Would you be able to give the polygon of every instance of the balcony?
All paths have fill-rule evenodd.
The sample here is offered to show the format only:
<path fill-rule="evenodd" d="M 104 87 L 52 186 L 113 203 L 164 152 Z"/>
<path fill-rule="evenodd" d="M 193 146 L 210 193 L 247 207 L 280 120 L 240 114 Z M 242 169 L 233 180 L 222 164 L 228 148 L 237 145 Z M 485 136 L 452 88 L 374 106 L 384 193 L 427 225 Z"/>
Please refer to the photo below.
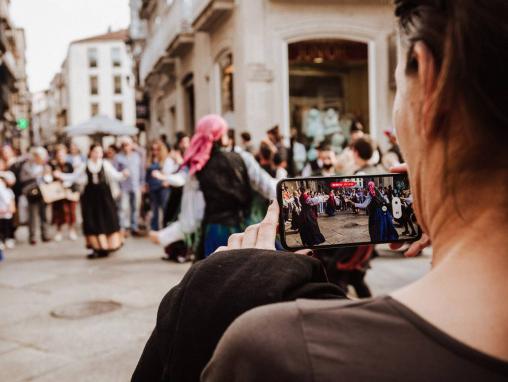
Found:
<path fill-rule="evenodd" d="M 9 5 L 7 0 L 0 0 L 0 20 L 10 21 L 9 20 Z"/>
<path fill-rule="evenodd" d="M 11 52 L 7 50 L 7 52 L 3 54 L 0 58 L 0 66 L 3 65 L 8 71 L 10 75 L 14 80 L 18 80 L 18 72 L 15 59 Z"/>
<path fill-rule="evenodd" d="M 209 32 L 220 19 L 231 13 L 234 7 L 234 0 L 192 0 L 192 25 L 195 30 Z"/>
<path fill-rule="evenodd" d="M 187 0 L 175 0 L 174 2 L 164 15 L 154 33 L 148 39 L 140 63 L 140 79 L 143 84 L 147 78 L 154 70 L 159 69 L 165 60 L 179 56 L 194 44 L 194 38 L 189 19 L 190 11 Z"/>

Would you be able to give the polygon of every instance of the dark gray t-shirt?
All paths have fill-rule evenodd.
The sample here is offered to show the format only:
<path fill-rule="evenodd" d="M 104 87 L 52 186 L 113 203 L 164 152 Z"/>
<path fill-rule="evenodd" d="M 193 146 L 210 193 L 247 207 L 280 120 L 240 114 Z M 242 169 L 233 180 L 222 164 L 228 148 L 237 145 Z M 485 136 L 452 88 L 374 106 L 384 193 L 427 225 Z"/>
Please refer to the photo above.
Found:
<path fill-rule="evenodd" d="M 225 381 L 238 382 L 261 381 L 265 382 L 302 381 L 508 381 L 508 363 L 480 352 L 456 340 L 426 321 L 406 307 L 389 296 L 354 302 L 320 300 L 298 300 L 294 302 L 269 305 L 254 309 L 239 317 L 228 329 L 218 345 L 212 359 L 202 374 L 202 381 Z"/>

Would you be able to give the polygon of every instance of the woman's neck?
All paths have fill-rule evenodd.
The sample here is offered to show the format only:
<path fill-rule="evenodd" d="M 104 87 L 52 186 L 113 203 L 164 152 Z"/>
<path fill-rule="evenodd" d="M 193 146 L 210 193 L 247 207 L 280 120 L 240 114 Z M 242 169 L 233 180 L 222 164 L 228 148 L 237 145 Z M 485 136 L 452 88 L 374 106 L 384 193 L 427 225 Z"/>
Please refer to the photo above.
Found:
<path fill-rule="evenodd" d="M 486 204 L 484 210 L 471 214 L 470 220 L 464 220 L 457 215 L 449 216 L 449 223 L 441 226 L 440 232 L 432 232 L 433 248 L 433 269 L 429 274 L 416 282 L 391 294 L 395 298 L 440 329 L 457 339 L 479 350 L 504 360 L 508 360 L 508 328 L 506 324 L 508 317 L 508 306 L 503 302 L 508 293 L 508 285 L 506 281 L 508 270 L 508 234 L 508 224 L 501 208 L 497 210 L 491 201 L 490 206 Z"/>

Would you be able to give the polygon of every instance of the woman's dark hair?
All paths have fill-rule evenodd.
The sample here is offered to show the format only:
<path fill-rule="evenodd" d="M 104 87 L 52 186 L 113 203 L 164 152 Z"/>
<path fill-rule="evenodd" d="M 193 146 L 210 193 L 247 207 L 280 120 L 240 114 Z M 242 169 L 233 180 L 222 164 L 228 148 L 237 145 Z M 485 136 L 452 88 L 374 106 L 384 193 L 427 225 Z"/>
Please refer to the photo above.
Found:
<path fill-rule="evenodd" d="M 89 147 L 88 158 L 90 158 L 92 152 L 95 148 L 100 147 L 102 150 L 102 145 L 98 143 L 94 143 Z"/>
<path fill-rule="evenodd" d="M 435 61 L 437 76 L 437 88 L 433 97 L 429 123 L 439 127 L 438 134 L 442 134 L 446 142 L 450 142 L 449 121 L 452 111 L 458 111 L 465 120 L 461 120 L 464 137 L 469 141 L 465 145 L 463 165 L 471 169 L 484 167 L 487 161 L 482 160 L 483 150 L 495 155 L 495 161 L 506 161 L 505 146 L 508 136 L 508 69 L 508 0 L 395 0 L 395 13 L 397 17 L 403 46 L 408 47 L 406 72 L 407 76 L 416 73 L 418 65 L 413 56 L 413 45 L 420 40 L 431 50 Z"/>

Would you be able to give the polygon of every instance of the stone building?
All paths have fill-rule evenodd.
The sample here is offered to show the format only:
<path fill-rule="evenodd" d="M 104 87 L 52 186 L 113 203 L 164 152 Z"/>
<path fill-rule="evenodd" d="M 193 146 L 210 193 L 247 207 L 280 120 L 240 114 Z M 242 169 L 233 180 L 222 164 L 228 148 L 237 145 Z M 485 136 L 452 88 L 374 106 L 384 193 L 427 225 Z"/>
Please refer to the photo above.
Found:
<path fill-rule="evenodd" d="M 26 74 L 25 39 L 24 30 L 13 25 L 9 15 L 10 0 L 0 0 L 0 143 L 7 143 L 12 144 L 15 148 L 25 151 L 29 145 L 29 130 L 25 122 L 29 120 L 30 114 L 30 97 L 28 91 L 27 77 Z"/>
<path fill-rule="evenodd" d="M 127 30 L 121 30 L 87 38 L 72 42 L 69 47 L 67 56 L 62 66 L 61 72 L 55 76 L 51 84 L 51 94 L 54 104 L 53 119 L 56 129 L 56 134 L 60 136 L 64 134 L 63 127 L 75 125 L 86 121 L 96 115 L 104 115 L 120 120 L 129 126 L 135 126 L 135 99 L 134 94 L 135 82 L 132 59 L 127 43 L 128 35 Z M 78 137 L 73 140 L 85 151 L 90 143 L 88 137 Z"/>
<path fill-rule="evenodd" d="M 393 9 L 389 0 L 142 0 L 138 16 L 147 23 L 147 33 L 143 51 L 139 61 L 139 84 L 149 98 L 148 137 L 154 138 L 161 134 L 173 135 L 176 131 L 192 132 L 196 119 L 208 113 L 221 113 L 237 131 L 249 131 L 257 142 L 271 126 L 279 125 L 285 137 L 289 136 L 291 127 L 295 127 L 302 135 L 309 135 L 338 121 L 347 135 L 351 119 L 359 119 L 375 138 L 382 138 L 382 131 L 390 127 L 393 97 L 394 41 L 394 26 Z"/>

